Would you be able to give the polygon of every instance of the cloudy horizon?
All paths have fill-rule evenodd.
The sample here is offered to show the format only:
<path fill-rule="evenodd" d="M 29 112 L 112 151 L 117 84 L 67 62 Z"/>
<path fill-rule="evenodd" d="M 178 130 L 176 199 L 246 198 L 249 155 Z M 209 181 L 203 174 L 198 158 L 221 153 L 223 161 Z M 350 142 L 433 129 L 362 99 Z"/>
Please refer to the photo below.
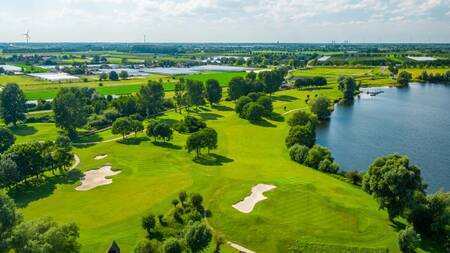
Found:
<path fill-rule="evenodd" d="M 23 34 L 29 29 L 32 42 L 143 42 L 145 34 L 148 42 L 315 42 L 347 41 L 357 43 L 382 42 L 405 42 L 412 43 L 421 42 L 450 43 L 450 0 L 388 0 L 384 1 L 368 0 L 280 0 L 276 1 L 264 0 L 89 0 L 23 0 L 4 2 L 0 11 L 0 42 L 25 42 Z"/>

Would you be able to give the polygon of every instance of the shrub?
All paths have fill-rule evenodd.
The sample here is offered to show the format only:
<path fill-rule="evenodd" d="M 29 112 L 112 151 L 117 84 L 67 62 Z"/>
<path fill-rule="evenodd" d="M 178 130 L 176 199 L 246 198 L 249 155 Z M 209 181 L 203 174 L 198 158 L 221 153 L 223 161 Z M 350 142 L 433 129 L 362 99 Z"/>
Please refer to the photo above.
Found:
<path fill-rule="evenodd" d="M 289 150 L 289 154 L 292 160 L 297 162 L 301 164 L 303 164 L 307 156 L 309 149 L 307 146 L 298 144 L 294 144 Z"/>
<path fill-rule="evenodd" d="M 420 235 L 416 233 L 412 227 L 409 227 L 399 232 L 398 242 L 399 246 L 402 251 L 407 253 L 412 252 L 418 247 L 421 240 Z"/>
<path fill-rule="evenodd" d="M 315 114 L 304 111 L 296 111 L 288 121 L 288 125 L 292 127 L 298 125 L 303 126 L 301 125 L 306 125 L 309 123 L 313 126 L 315 126 L 317 123 L 317 117 Z"/>
<path fill-rule="evenodd" d="M 201 129 L 206 128 L 206 123 L 202 120 L 192 116 L 186 116 L 185 118 L 176 124 L 175 123 L 174 129 L 179 132 L 182 133 L 193 133 L 198 131 Z"/>
<path fill-rule="evenodd" d="M 178 239 L 174 238 L 168 238 L 164 243 L 162 247 L 164 253 L 181 253 L 183 250 L 181 243 Z"/>
<path fill-rule="evenodd" d="M 305 161 L 305 165 L 318 170 L 320 162 L 327 159 L 331 161 L 333 160 L 331 156 L 331 152 L 329 149 L 319 145 L 314 145 L 309 151 L 307 157 Z"/>
<path fill-rule="evenodd" d="M 289 148 L 296 144 L 304 145 L 308 147 L 312 147 L 314 145 L 316 137 L 315 132 L 313 128 L 309 123 L 308 125 L 302 126 L 295 126 L 291 128 L 288 135 L 285 140 L 286 146 Z"/>
<path fill-rule="evenodd" d="M 357 185 L 361 185 L 362 180 L 362 176 L 360 172 L 356 171 L 351 171 L 353 172 L 348 172 L 346 175 L 346 176 L 350 181 L 352 184 Z"/>
<path fill-rule="evenodd" d="M 339 169 L 339 165 L 335 162 L 334 162 L 327 158 L 321 161 L 320 162 L 318 166 L 318 170 L 329 173 L 331 173 L 336 174 Z"/>

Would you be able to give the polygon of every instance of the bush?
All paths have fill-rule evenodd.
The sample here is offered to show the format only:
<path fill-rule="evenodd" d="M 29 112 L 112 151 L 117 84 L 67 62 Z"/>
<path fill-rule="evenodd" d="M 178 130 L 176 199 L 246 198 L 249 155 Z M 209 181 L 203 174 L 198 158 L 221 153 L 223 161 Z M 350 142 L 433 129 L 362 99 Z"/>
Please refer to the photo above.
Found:
<path fill-rule="evenodd" d="M 312 147 L 315 143 L 316 137 L 315 132 L 313 128 L 309 123 L 308 125 L 302 126 L 295 126 L 291 128 L 288 135 L 285 140 L 286 146 L 289 148 L 296 144 L 304 145 L 308 147 Z"/>
<path fill-rule="evenodd" d="M 339 169 L 339 165 L 335 162 L 334 162 L 329 159 L 325 159 L 319 162 L 318 170 L 328 173 L 331 173 L 336 174 Z"/>
<path fill-rule="evenodd" d="M 151 241 L 147 239 L 144 240 L 139 242 L 135 248 L 134 251 L 134 253 L 160 253 L 158 243 L 155 241 Z"/>
<path fill-rule="evenodd" d="M 198 131 L 201 129 L 206 128 L 206 123 L 202 120 L 198 118 L 191 116 L 186 116 L 184 119 L 179 122 L 175 124 L 174 129 L 179 132 L 182 133 L 193 133 Z"/>
<path fill-rule="evenodd" d="M 316 115 L 315 114 L 304 111 L 296 111 L 288 121 L 288 125 L 292 127 L 297 125 L 304 126 L 302 125 L 306 125 L 309 123 L 313 126 L 315 126 L 316 125 L 318 120 Z"/>
<path fill-rule="evenodd" d="M 361 185 L 362 180 L 362 176 L 360 172 L 356 171 L 351 171 L 353 172 L 348 172 L 346 175 L 346 176 L 350 181 L 352 184 L 357 185 Z"/>
<path fill-rule="evenodd" d="M 398 242 L 399 246 L 402 251 L 407 253 L 412 252 L 418 247 L 421 240 L 420 235 L 416 233 L 412 227 L 409 227 L 399 232 Z"/>
<path fill-rule="evenodd" d="M 168 238 L 164 243 L 162 247 L 164 253 L 181 253 L 183 250 L 181 243 L 178 239 L 174 238 Z"/>
<path fill-rule="evenodd" d="M 314 145 L 309 151 L 307 157 L 305 161 L 305 165 L 318 170 L 320 162 L 327 159 L 333 162 L 333 158 L 331 156 L 331 152 L 329 149 L 319 145 Z"/>
<path fill-rule="evenodd" d="M 307 156 L 309 149 L 307 146 L 298 144 L 294 144 L 289 150 L 289 154 L 292 160 L 297 162 L 301 164 L 303 164 Z"/>

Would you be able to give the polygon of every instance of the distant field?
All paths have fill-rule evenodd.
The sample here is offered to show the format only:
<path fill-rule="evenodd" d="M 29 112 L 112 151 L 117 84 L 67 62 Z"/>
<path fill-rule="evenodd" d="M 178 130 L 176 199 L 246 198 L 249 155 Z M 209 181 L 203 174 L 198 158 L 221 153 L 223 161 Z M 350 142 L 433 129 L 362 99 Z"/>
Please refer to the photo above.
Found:
<path fill-rule="evenodd" d="M 177 79 L 183 78 L 186 79 L 196 80 L 200 81 L 205 82 L 209 79 L 215 79 L 219 82 L 221 86 L 227 86 L 231 79 L 237 76 L 244 77 L 248 74 L 245 72 L 210 72 L 208 73 L 199 74 L 193 75 L 186 75 L 178 76 Z"/>

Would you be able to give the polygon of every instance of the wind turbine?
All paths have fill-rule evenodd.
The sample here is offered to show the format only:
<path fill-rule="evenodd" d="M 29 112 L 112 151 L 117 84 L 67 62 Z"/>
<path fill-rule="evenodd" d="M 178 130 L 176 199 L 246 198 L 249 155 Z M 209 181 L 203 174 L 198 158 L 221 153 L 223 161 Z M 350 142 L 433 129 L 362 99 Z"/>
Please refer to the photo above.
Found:
<path fill-rule="evenodd" d="M 27 45 L 28 45 L 30 39 L 31 39 L 30 35 L 30 31 L 28 29 L 27 32 L 24 34 L 23 35 L 25 36 Z"/>

